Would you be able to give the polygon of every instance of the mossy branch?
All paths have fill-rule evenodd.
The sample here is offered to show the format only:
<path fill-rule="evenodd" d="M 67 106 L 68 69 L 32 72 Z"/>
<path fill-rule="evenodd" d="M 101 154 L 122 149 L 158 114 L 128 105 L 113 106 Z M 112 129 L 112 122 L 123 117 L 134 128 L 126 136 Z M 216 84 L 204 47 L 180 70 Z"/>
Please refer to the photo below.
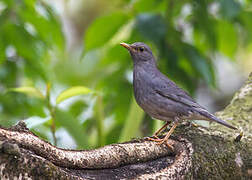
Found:
<path fill-rule="evenodd" d="M 21 123 L 9 129 L 0 128 L 0 175 L 1 179 L 27 178 L 56 179 L 121 179 L 125 178 L 136 179 L 239 179 L 247 179 L 252 178 L 252 119 L 251 115 L 252 109 L 252 73 L 244 86 L 236 93 L 230 104 L 222 111 L 217 113 L 218 116 L 232 124 L 242 129 L 244 134 L 241 139 L 237 137 L 240 133 L 218 125 L 214 124 L 208 129 L 190 126 L 189 124 L 181 124 L 171 138 L 170 142 L 174 147 L 174 152 L 170 151 L 165 145 L 159 146 L 144 139 L 130 141 L 125 143 L 109 145 L 98 149 L 80 151 L 61 149 L 54 146 L 49 143 L 42 140 L 32 133 Z"/>

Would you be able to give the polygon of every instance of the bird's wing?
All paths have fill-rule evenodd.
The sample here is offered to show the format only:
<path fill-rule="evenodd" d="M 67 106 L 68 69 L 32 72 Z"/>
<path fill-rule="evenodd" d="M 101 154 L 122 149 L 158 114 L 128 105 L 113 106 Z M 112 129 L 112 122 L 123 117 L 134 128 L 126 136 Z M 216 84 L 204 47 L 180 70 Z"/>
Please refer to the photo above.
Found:
<path fill-rule="evenodd" d="M 192 107 L 199 108 L 200 106 L 200 105 L 196 103 L 193 99 L 189 98 L 187 97 L 189 96 L 184 96 L 184 95 L 180 93 L 176 94 L 172 94 L 163 89 L 155 89 L 155 90 L 159 95 L 172 100 L 176 102 L 178 102 L 187 106 Z"/>
<path fill-rule="evenodd" d="M 154 81 L 155 92 L 159 94 L 161 96 L 169 99 L 187 106 L 188 107 L 192 108 L 193 110 L 197 112 L 202 116 L 208 119 L 205 120 L 211 120 L 223 125 L 232 129 L 237 129 L 237 128 L 220 119 L 216 117 L 210 113 L 204 108 L 194 101 L 185 91 L 180 88 L 173 82 L 167 78 L 163 75 L 159 78 L 155 80 Z"/>
<path fill-rule="evenodd" d="M 172 100 L 176 102 L 178 102 L 187 106 L 196 108 L 205 109 L 202 107 L 191 98 L 184 90 L 180 88 L 172 81 L 168 79 L 166 78 L 168 77 L 164 77 L 162 78 L 157 80 L 157 82 L 155 82 L 155 90 L 159 95 Z"/>

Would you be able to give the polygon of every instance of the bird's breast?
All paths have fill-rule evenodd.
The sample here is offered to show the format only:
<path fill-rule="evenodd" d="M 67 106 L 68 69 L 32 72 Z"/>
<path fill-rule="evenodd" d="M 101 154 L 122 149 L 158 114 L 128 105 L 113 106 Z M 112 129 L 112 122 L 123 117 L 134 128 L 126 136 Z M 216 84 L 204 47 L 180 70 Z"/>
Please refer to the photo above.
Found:
<path fill-rule="evenodd" d="M 134 94 L 135 98 L 137 102 L 141 107 L 146 103 L 149 101 L 149 96 L 151 92 L 150 87 L 144 82 L 139 79 L 134 78 L 136 79 L 133 80 Z"/>
<path fill-rule="evenodd" d="M 141 106 L 149 101 L 150 101 L 151 97 L 150 97 L 153 92 L 152 93 L 153 89 L 151 82 L 152 75 L 144 70 L 145 69 L 134 69 L 133 76 L 133 81 L 134 93 L 136 100 L 140 106 Z"/>
<path fill-rule="evenodd" d="M 156 94 L 154 90 L 154 84 L 152 83 L 153 75 L 145 71 L 139 70 L 141 71 L 134 72 L 133 83 L 134 90 L 134 94 L 136 101 L 141 108 L 147 113 L 153 117 L 155 116 L 154 114 L 158 112 L 158 107 L 160 104 L 158 101 L 157 97 L 156 99 Z"/>

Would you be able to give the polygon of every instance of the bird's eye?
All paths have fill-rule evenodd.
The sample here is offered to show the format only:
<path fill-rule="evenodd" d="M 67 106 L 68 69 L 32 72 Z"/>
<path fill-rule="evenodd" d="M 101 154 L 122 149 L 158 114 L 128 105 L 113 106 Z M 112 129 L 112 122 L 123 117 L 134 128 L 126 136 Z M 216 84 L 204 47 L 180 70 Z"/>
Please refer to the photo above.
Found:
<path fill-rule="evenodd" d="M 139 47 L 139 51 L 142 52 L 144 51 L 144 48 L 143 47 Z"/>

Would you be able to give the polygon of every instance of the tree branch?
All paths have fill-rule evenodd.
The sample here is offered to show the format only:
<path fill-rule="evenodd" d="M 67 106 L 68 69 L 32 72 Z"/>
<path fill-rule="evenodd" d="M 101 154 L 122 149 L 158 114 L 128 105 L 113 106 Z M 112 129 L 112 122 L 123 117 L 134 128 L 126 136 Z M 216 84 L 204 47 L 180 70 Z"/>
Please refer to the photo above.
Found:
<path fill-rule="evenodd" d="M 120 179 L 124 178 L 137 179 L 156 179 L 160 178 L 181 179 L 247 179 L 252 177 L 252 138 L 250 133 L 252 129 L 251 113 L 252 109 L 252 73 L 244 86 L 237 92 L 230 104 L 222 111 L 216 114 L 221 118 L 236 126 L 243 128 L 244 135 L 242 139 L 236 138 L 239 133 L 219 125 L 213 124 L 210 129 L 190 126 L 189 124 L 183 124 L 178 127 L 171 138 L 169 143 L 174 146 L 174 153 L 164 145 L 160 146 L 154 142 L 146 141 L 145 139 L 133 140 L 129 142 L 109 145 L 98 149 L 81 151 L 61 149 L 54 146 L 49 143 L 42 140 L 28 130 L 22 121 L 17 125 L 9 129 L 0 128 L 0 175 L 1 179 L 13 179 L 14 177 L 24 179 L 29 177 L 34 178 L 41 177 L 41 179 Z"/>

